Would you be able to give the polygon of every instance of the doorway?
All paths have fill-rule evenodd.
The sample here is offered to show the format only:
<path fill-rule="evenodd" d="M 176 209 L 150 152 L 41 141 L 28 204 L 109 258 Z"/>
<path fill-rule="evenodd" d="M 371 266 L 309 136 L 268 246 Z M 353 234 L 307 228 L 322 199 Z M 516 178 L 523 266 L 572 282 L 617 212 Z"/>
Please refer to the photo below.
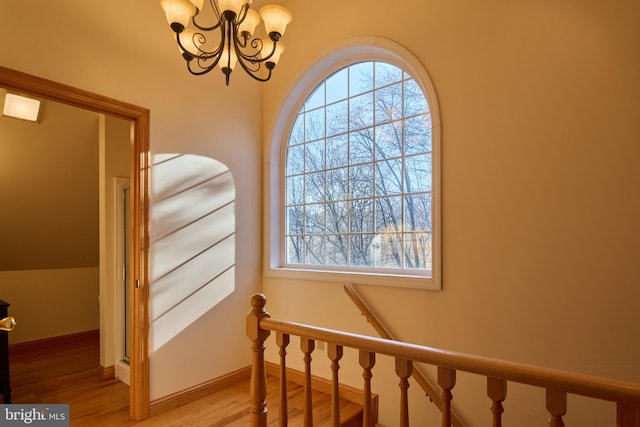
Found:
<path fill-rule="evenodd" d="M 132 284 L 129 295 L 130 299 L 131 342 L 130 357 L 130 416 L 135 420 L 142 420 L 149 417 L 149 375 L 148 342 L 149 263 L 148 248 L 149 244 L 148 227 L 149 193 L 149 128 L 150 111 L 144 108 L 7 68 L 0 66 L 0 87 L 41 98 L 50 100 L 132 121 L 133 135 L 133 142 L 131 150 L 131 184 L 130 229 L 131 233 L 129 262 L 131 271 L 129 283 Z"/>

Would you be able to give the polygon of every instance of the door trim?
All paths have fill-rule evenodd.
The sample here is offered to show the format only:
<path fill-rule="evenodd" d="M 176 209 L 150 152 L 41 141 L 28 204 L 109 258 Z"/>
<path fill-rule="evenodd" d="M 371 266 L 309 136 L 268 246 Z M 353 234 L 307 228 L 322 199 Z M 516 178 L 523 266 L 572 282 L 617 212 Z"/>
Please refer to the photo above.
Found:
<path fill-rule="evenodd" d="M 131 323 L 130 398 L 130 416 L 135 420 L 142 420 L 149 417 L 149 369 L 148 346 L 149 322 L 149 242 L 148 227 L 149 205 L 150 159 L 150 110 L 148 109 L 42 78 L 0 66 L 0 87 L 11 90 L 120 118 L 133 121 L 133 138 L 131 162 L 131 260 Z"/>

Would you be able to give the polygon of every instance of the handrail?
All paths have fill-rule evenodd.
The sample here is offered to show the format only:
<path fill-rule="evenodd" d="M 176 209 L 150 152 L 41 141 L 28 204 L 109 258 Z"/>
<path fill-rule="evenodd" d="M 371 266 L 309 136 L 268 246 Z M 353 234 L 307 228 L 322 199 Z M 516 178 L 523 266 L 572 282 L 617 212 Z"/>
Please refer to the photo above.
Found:
<path fill-rule="evenodd" d="M 252 390 L 258 390 L 252 397 L 252 426 L 266 426 L 266 391 L 261 384 L 266 382 L 266 375 L 264 371 L 264 342 L 271 331 L 300 337 L 305 340 L 323 341 L 335 345 L 353 348 L 372 354 L 384 354 L 402 360 L 424 363 L 437 366 L 439 375 L 439 383 L 443 389 L 443 398 L 447 397 L 450 404 L 450 392 L 455 384 L 455 371 L 462 371 L 487 377 L 489 383 L 503 385 L 508 381 L 544 388 L 547 392 L 547 408 L 551 415 L 550 425 L 556 426 L 563 425 L 561 418 L 566 410 L 566 394 L 579 395 L 617 403 L 618 425 L 622 427 L 640 426 L 640 384 L 565 371 L 434 348 L 318 327 L 271 318 L 264 307 L 266 299 L 263 295 L 254 295 L 252 302 L 253 309 L 247 317 L 247 334 L 253 342 L 254 362 L 252 376 Z M 497 397 L 494 402 L 499 406 L 501 399 Z M 499 387 L 492 387 L 492 396 Z M 449 417 L 450 412 L 442 415 Z"/>
<path fill-rule="evenodd" d="M 461 353 L 401 342 L 312 326 L 270 318 L 265 318 L 260 321 L 260 326 L 264 329 L 302 337 L 319 341 L 329 342 L 374 353 L 397 357 L 447 368 L 544 388 L 615 402 L 622 402 L 640 406 L 640 385 L 631 382 L 575 373 L 532 365 Z"/>
<path fill-rule="evenodd" d="M 344 290 L 367 320 L 382 338 L 396 341 L 391 334 L 367 305 L 361 298 L 353 286 L 349 284 L 344 284 Z M 442 411 L 444 403 L 436 390 L 422 374 L 420 371 L 413 369 L 412 376 L 425 392 L 428 398 Z M 464 425 L 457 415 L 453 412 L 452 417 L 452 425 L 455 427 L 463 427 Z"/>

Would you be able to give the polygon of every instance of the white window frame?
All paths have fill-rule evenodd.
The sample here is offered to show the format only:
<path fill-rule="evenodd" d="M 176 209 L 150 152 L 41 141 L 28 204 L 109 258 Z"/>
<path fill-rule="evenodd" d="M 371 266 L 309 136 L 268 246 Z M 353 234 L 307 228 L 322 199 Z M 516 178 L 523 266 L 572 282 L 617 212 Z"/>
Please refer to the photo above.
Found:
<path fill-rule="evenodd" d="M 437 290 L 442 288 L 441 271 L 442 267 L 441 236 L 441 127 L 439 107 L 434 87 L 425 69 L 411 53 L 398 44 L 388 40 L 374 37 L 360 37 L 343 43 L 309 69 L 289 93 L 278 116 L 271 139 L 271 144 L 265 166 L 264 276 L 291 279 L 364 284 Z M 411 75 L 422 90 L 427 99 L 431 115 L 432 129 L 432 268 L 431 278 L 393 272 L 363 272 L 315 270 L 309 265 L 293 268 L 283 267 L 284 253 L 284 243 L 282 237 L 284 222 L 282 205 L 285 192 L 283 170 L 286 160 L 289 133 L 296 115 L 307 98 L 316 87 L 333 73 L 349 65 L 365 61 L 381 61 L 397 66 Z"/>

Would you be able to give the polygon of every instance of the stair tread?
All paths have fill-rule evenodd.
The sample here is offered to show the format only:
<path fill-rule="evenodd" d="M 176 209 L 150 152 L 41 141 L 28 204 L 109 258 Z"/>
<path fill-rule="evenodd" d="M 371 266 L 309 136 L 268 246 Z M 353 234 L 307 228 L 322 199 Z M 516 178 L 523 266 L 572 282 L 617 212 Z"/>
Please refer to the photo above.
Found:
<path fill-rule="evenodd" d="M 289 425 L 303 425 L 304 413 L 304 388 L 297 384 L 289 382 L 287 384 L 288 412 L 287 410 Z M 331 395 L 313 389 L 312 394 L 314 427 L 323 427 L 332 426 L 331 411 Z M 362 415 L 362 405 L 344 399 L 340 399 L 340 407 L 341 425 L 346 427 L 358 425 L 361 425 Z M 268 426 L 279 426 L 279 421 L 280 411 L 279 407 L 280 395 L 279 391 L 274 393 L 268 394 L 267 404 L 268 410 Z M 268 386 L 271 381 L 276 381 L 276 378 L 268 378 Z M 360 423 L 356 424 L 359 419 Z"/>

